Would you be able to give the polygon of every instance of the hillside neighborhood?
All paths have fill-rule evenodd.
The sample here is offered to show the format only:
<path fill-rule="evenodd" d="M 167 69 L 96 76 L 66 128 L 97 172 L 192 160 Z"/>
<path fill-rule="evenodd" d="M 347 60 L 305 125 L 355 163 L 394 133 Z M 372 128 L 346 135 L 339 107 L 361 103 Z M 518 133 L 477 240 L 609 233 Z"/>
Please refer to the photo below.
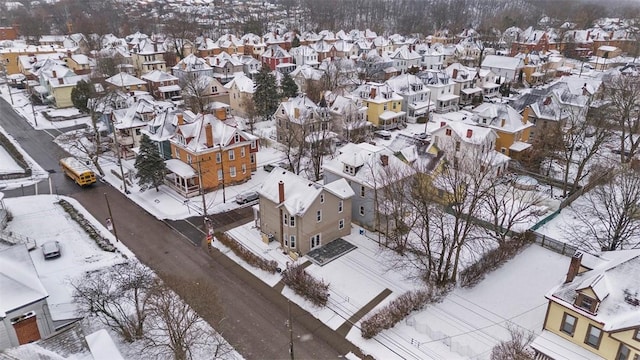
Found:
<path fill-rule="evenodd" d="M 640 264 L 640 26 L 637 19 L 599 17 L 586 26 L 545 15 L 535 26 L 453 31 L 445 27 L 423 34 L 378 33 L 371 29 L 303 29 L 299 21 L 306 11 L 252 2 L 236 2 L 227 20 L 221 20 L 218 2 L 200 1 L 200 16 L 174 4 L 165 28 L 147 32 L 88 34 L 74 32 L 70 21 L 65 34 L 32 34 L 23 26 L 0 26 L 0 359 L 234 359 L 328 357 L 306 341 L 328 342 L 334 353 L 349 359 L 521 359 L 554 360 L 593 359 L 634 360 L 640 359 L 640 283 L 635 275 Z M 212 270 L 215 265 L 239 274 L 236 286 L 251 286 L 287 316 L 277 327 L 287 341 L 269 344 L 269 334 L 252 334 L 252 325 L 225 312 L 225 284 L 235 282 Z M 261 33 L 238 30 L 238 24 L 254 24 L 253 11 L 265 11 L 265 25 Z M 296 333 L 295 321 L 321 326 L 326 335 Z M 266 356 L 247 349 L 252 338 L 278 349 Z M 174 25 L 179 17 L 217 30 L 208 33 Z M 165 261 L 192 273 L 193 278 L 167 272 Z M 123 206 L 140 207 L 144 221 L 128 216 Z M 153 232 L 154 253 L 137 240 Z M 105 202 L 109 214 L 88 205 Z M 180 246 L 198 257 L 172 251 Z M 139 2 L 131 14 L 147 9 Z M 40 163 L 52 155 L 55 165 Z"/>

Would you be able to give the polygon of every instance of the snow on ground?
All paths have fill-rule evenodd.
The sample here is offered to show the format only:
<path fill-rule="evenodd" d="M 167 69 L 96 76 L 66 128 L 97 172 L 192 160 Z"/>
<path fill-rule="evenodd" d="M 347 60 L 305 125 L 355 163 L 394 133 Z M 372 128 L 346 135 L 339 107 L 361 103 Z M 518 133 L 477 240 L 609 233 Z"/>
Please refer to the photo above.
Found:
<path fill-rule="evenodd" d="M 0 126 L 0 131 L 15 147 L 22 155 L 25 160 L 32 171 L 31 176 L 21 178 L 6 180 L 0 180 L 0 189 L 14 189 L 23 186 L 28 186 L 39 182 L 44 179 L 48 178 L 49 174 L 38 164 L 21 148 L 19 143 Z M 5 169 L 10 170 L 16 170 L 15 172 L 23 172 L 23 170 L 8 153 L 4 147 L 0 146 L 0 173 L 14 172 L 15 171 L 4 171 Z"/>
<path fill-rule="evenodd" d="M 115 241 L 115 237 L 97 220 L 76 201 L 71 198 L 51 195 L 32 196 L 2 199 L 6 207 L 14 218 L 9 222 L 5 231 L 29 237 L 36 240 L 38 247 L 30 253 L 33 262 L 43 284 L 49 295 L 48 302 L 52 318 L 57 321 L 76 317 L 77 306 L 73 302 L 72 296 L 73 292 L 72 282 L 88 271 L 102 269 L 136 257 L 124 244 Z M 68 201 L 94 225 L 99 232 L 116 246 L 118 252 L 112 253 L 101 250 L 79 225 L 56 203 L 61 199 Z M 109 331 L 116 345 L 126 359 L 145 359 L 143 344 L 137 343 L 130 344 L 124 342 L 113 333 Z M 59 241 L 61 248 L 61 257 L 44 261 L 40 245 L 48 241 Z M 100 330 L 102 326 L 99 322 L 92 322 L 88 333 Z M 229 358 L 242 359 L 241 355 L 234 351 Z M 52 358 L 57 358 L 55 354 L 47 352 Z M 20 354 L 19 348 L 11 354 Z M 104 344 L 104 337 L 99 342 Z M 157 357 L 149 355 L 149 359 Z"/>
<path fill-rule="evenodd" d="M 10 88 L 6 85 L 0 85 L 0 95 L 8 102 L 13 105 L 14 110 L 33 128 L 42 130 L 47 129 L 59 129 L 82 124 L 90 124 L 91 120 L 89 116 L 76 119 L 57 121 L 50 121 L 45 118 L 41 112 L 46 111 L 52 113 L 56 116 L 73 116 L 78 114 L 78 110 L 74 108 L 60 109 L 53 109 L 44 105 L 36 105 L 32 108 L 27 94 L 25 90 L 21 90 Z M 9 94 L 9 89 L 11 92 L 11 97 Z"/>
<path fill-rule="evenodd" d="M 103 251 L 91 240 L 83 229 L 69 217 L 61 206 L 54 204 L 61 198 L 71 203 L 88 219 L 98 228 L 103 228 L 97 221 L 72 198 L 49 195 L 40 195 L 24 197 L 4 199 L 5 204 L 13 216 L 13 220 L 9 222 L 6 230 L 36 240 L 38 247 L 30 253 L 36 269 L 49 295 L 48 300 L 53 320 L 69 319 L 75 317 L 76 307 L 73 303 L 71 281 L 84 272 L 104 268 L 125 261 L 125 256 L 129 258 L 135 256 L 121 243 L 115 243 L 115 239 L 111 233 L 102 234 L 118 247 L 118 252 L 112 253 Z M 60 243 L 62 256 L 57 259 L 45 261 L 39 246 L 48 241 L 56 241 Z"/>
<path fill-rule="evenodd" d="M 2 145 L 0 148 L 0 174 L 23 173 L 25 170 L 21 168 L 18 164 Z"/>
<path fill-rule="evenodd" d="M 561 281 L 566 271 L 570 259 L 535 245 L 531 245 L 520 254 L 496 271 L 488 275 L 484 281 L 470 289 L 455 289 L 440 303 L 430 306 L 370 340 L 362 339 L 357 323 L 346 337 L 364 351 L 380 359 L 488 359 L 492 347 L 502 340 L 508 339 L 507 325 L 512 323 L 529 331 L 539 333 L 544 320 L 547 302 L 544 297 L 547 291 Z M 420 284 L 406 280 L 406 274 L 400 269 L 389 269 L 387 264 L 395 263 L 391 259 L 395 254 L 378 247 L 374 238 L 359 233 L 360 227 L 353 226 L 351 235 L 344 238 L 358 248 L 323 266 L 312 264 L 306 270 L 315 277 L 329 283 L 330 299 L 327 308 L 318 308 L 286 288 L 281 292 L 287 297 L 333 329 L 337 329 L 350 317 L 385 289 L 393 291 L 375 309 L 380 308 L 407 291 L 419 288 Z M 283 268 L 292 260 L 282 253 L 277 243 L 264 244 L 255 226 L 253 222 L 227 232 L 259 256 L 276 261 Z M 214 241 L 213 245 L 270 286 L 277 284 L 280 277 L 251 267 L 235 256 L 224 246 Z M 309 260 L 303 257 L 297 261 L 303 263 Z"/>

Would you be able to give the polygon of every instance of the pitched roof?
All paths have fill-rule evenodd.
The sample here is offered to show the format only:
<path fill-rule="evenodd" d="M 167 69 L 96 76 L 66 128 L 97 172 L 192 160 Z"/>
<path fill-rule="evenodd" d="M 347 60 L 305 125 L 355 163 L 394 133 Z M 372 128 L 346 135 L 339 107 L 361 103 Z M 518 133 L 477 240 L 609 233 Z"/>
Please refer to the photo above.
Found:
<path fill-rule="evenodd" d="M 42 299 L 48 297 L 48 294 L 40 280 L 26 246 L 22 245 L 15 245 L 0 251 L 0 294 L 0 318 L 4 318 L 7 313 L 26 305 Z"/>
<path fill-rule="evenodd" d="M 483 67 L 487 67 L 504 69 L 515 70 L 522 66 L 523 62 L 522 60 L 514 57 L 501 56 L 497 55 L 487 55 L 484 59 L 481 66 Z"/>

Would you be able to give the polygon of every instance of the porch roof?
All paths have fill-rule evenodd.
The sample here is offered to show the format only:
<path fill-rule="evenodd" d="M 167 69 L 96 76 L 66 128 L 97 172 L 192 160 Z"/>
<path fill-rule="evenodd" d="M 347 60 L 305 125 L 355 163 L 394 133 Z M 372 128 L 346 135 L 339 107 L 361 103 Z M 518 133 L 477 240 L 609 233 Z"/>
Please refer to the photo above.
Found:
<path fill-rule="evenodd" d="M 196 176 L 196 171 L 190 165 L 185 163 L 180 160 L 176 159 L 170 159 L 165 161 L 167 169 L 172 172 L 181 177 L 186 178 L 191 178 Z"/>

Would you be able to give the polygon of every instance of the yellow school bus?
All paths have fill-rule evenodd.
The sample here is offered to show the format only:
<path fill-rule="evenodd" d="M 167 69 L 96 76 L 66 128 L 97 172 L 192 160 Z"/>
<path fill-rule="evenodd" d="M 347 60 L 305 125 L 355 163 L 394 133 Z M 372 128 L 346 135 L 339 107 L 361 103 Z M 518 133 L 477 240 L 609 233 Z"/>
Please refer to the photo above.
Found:
<path fill-rule="evenodd" d="M 60 159 L 60 164 L 62 169 L 66 175 L 70 177 L 76 183 L 81 186 L 87 186 L 92 184 L 96 182 L 96 178 L 95 173 L 91 170 L 84 164 L 80 161 L 72 157 Z"/>

